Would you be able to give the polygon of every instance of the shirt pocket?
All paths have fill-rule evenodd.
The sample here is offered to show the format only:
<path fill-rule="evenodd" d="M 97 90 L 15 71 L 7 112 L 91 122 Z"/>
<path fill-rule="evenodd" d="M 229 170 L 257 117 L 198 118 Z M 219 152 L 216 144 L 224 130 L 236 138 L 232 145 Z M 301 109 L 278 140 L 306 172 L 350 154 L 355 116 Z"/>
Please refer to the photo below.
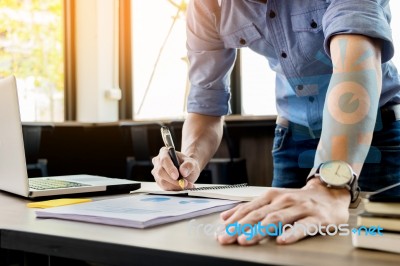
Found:
<path fill-rule="evenodd" d="M 254 24 L 250 23 L 229 34 L 223 34 L 221 35 L 221 39 L 223 40 L 225 48 L 237 48 L 248 47 L 253 42 L 260 39 L 262 37 L 258 30 L 257 29 Z"/>
<path fill-rule="evenodd" d="M 293 30 L 299 51 L 306 59 L 308 61 L 315 61 L 316 56 L 319 51 L 323 50 L 324 36 L 322 29 L 322 20 L 325 12 L 328 5 L 318 6 L 310 10 L 306 10 L 304 11 L 291 14 L 291 18 L 292 30 Z"/>

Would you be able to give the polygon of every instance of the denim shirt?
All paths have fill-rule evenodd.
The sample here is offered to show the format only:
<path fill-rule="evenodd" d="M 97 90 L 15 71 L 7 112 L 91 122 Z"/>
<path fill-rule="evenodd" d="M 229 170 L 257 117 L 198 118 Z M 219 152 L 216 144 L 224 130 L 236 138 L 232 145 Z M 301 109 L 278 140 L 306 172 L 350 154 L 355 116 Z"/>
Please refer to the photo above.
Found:
<path fill-rule="evenodd" d="M 321 129 L 323 109 L 326 94 L 332 73 L 332 63 L 330 58 L 329 43 L 331 36 L 338 34 L 360 34 L 381 40 L 382 46 L 381 56 L 382 60 L 383 86 L 379 102 L 380 107 L 389 101 L 400 103 L 400 79 L 396 69 L 390 60 L 394 53 L 390 25 L 391 17 L 388 0 L 217 0 L 192 0 L 188 7 L 187 22 L 187 47 L 190 64 L 189 75 L 191 86 L 188 102 L 188 112 L 217 116 L 230 114 L 230 87 L 229 78 L 236 56 L 237 48 L 247 47 L 266 58 L 272 70 L 276 71 L 276 84 L 266 84 L 266 89 L 271 89 L 275 86 L 278 115 L 294 123 L 306 126 L 313 130 Z"/>

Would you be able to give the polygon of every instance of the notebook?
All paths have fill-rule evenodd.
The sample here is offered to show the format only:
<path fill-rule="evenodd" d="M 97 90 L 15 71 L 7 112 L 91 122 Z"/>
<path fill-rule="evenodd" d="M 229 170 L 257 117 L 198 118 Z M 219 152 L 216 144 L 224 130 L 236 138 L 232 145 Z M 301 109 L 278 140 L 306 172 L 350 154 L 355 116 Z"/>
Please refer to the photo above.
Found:
<path fill-rule="evenodd" d="M 360 248 L 379 250 L 383 251 L 388 252 L 400 253 L 400 234 L 392 232 L 385 232 L 384 230 L 383 235 L 377 235 L 373 236 L 364 234 L 352 234 L 352 242 L 353 246 Z"/>
<path fill-rule="evenodd" d="M 369 202 L 382 202 L 399 203 L 400 205 L 400 182 L 399 182 L 386 187 L 385 187 L 373 192 L 368 193 L 366 196 Z"/>
<path fill-rule="evenodd" d="M 244 201 L 250 201 L 266 192 L 269 188 L 268 187 L 254 186 L 249 186 L 245 183 L 241 184 L 227 185 L 215 185 L 203 186 L 191 189 L 179 191 L 165 191 L 161 190 L 153 191 L 145 191 L 151 194 L 162 195 L 179 195 L 184 196 L 203 197 L 210 198 L 231 200 Z"/>
<path fill-rule="evenodd" d="M 371 213 L 364 211 L 357 215 L 357 226 L 359 227 L 363 226 L 366 227 L 370 227 L 379 225 L 381 227 L 386 231 L 392 231 L 400 233 L 400 215 L 392 214 L 379 214 Z"/>
<path fill-rule="evenodd" d="M 74 194 L 81 193 L 99 193 L 103 194 L 126 193 L 140 188 L 140 183 L 129 180 L 90 175 L 76 175 L 34 178 L 28 178 L 25 155 L 17 91 L 16 81 L 14 75 L 0 80 L 0 190 L 29 198 L 35 198 Z"/>

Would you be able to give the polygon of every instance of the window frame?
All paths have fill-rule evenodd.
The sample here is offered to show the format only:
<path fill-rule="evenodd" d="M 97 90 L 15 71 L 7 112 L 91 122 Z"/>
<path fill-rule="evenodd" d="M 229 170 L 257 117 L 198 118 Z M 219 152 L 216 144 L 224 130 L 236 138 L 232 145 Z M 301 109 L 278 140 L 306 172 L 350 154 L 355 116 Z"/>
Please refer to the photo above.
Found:
<path fill-rule="evenodd" d="M 67 121 L 69 120 L 72 121 L 77 119 L 77 112 L 76 108 L 77 104 L 76 79 L 76 46 L 75 44 L 76 40 L 75 36 L 76 34 L 75 11 L 75 0 L 63 0 L 64 41 L 64 73 L 65 71 L 64 80 L 64 120 Z"/>
<path fill-rule="evenodd" d="M 132 42 L 131 25 L 132 21 L 131 6 L 131 0 L 119 0 L 119 84 L 122 94 L 121 100 L 119 102 L 119 119 L 133 119 L 133 76 L 132 67 L 133 63 L 131 59 L 132 59 Z"/>

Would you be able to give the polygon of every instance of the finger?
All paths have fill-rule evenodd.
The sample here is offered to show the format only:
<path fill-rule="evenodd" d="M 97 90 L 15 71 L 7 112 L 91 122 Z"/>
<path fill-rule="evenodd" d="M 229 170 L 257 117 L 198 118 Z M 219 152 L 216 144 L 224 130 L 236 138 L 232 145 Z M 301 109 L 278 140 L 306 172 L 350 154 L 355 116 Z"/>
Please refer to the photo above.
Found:
<path fill-rule="evenodd" d="M 162 164 L 160 160 L 160 155 L 156 157 L 152 158 L 153 168 L 151 172 L 155 178 L 157 182 L 157 179 L 162 179 L 170 183 L 175 183 L 175 180 L 172 178 L 171 177 L 162 165 Z"/>
<path fill-rule="evenodd" d="M 165 171 L 171 179 L 176 180 L 179 178 L 179 172 L 178 170 L 173 163 L 171 158 L 166 147 L 162 147 L 158 156 L 158 162 L 161 167 L 164 168 Z"/>
<path fill-rule="evenodd" d="M 220 215 L 221 219 L 225 221 L 226 220 L 230 217 L 231 217 L 233 213 L 237 211 L 239 207 L 240 208 L 243 204 L 242 202 L 241 204 L 237 205 L 231 209 L 228 210 L 221 213 Z"/>
<path fill-rule="evenodd" d="M 318 219 L 315 217 L 311 217 L 309 216 L 301 220 L 297 221 L 297 226 L 293 225 L 286 230 L 281 235 L 277 237 L 276 242 L 279 244 L 289 244 L 294 243 L 308 236 L 309 235 L 314 235 L 318 233 L 318 227 L 316 227 L 319 223 Z"/>
<path fill-rule="evenodd" d="M 266 205 L 258 209 L 254 210 L 247 214 L 245 218 L 237 222 L 229 223 L 225 221 L 225 232 L 219 235 L 217 239 L 222 244 L 230 244 L 235 242 L 240 238 L 249 240 L 253 237 L 254 229 L 255 229 L 254 222 L 248 222 L 248 218 L 251 216 L 252 218 L 249 220 L 258 221 L 262 220 L 265 216 L 265 209 L 267 209 L 268 205 Z M 239 211 L 246 204 L 242 204 L 242 206 L 237 206 L 229 211 Z"/>
<path fill-rule="evenodd" d="M 226 226 L 224 230 L 220 232 L 216 235 L 217 241 L 221 244 L 225 245 L 235 243 L 237 240 L 238 234 L 240 234 L 239 228 L 236 228 L 234 224 L 231 225 L 227 226 Z M 231 226 L 233 227 L 228 227 Z"/>
<path fill-rule="evenodd" d="M 297 206 L 293 206 L 286 208 L 281 209 L 277 209 L 272 211 L 271 206 L 268 206 L 259 210 L 261 210 L 258 215 L 257 212 L 253 212 L 246 217 L 247 220 L 243 220 L 238 223 L 245 224 L 251 224 L 256 225 L 255 231 L 250 233 L 252 233 L 250 238 L 248 234 L 239 236 L 237 240 L 239 244 L 244 245 L 252 245 L 256 244 L 266 237 L 276 237 L 280 235 L 282 228 L 285 228 L 290 225 L 300 217 L 304 217 L 304 213 Z M 268 213 L 262 219 L 255 222 L 263 213 Z"/>
<path fill-rule="evenodd" d="M 278 208 L 278 206 L 265 205 L 248 213 L 243 219 L 242 219 L 235 223 L 226 224 L 228 229 L 232 228 L 233 230 L 236 229 L 236 235 L 232 232 L 227 232 L 221 235 L 220 242 L 225 243 L 233 243 L 235 239 L 239 244 L 244 245 L 252 245 L 257 243 L 265 237 L 269 235 L 268 230 L 273 229 L 275 224 L 279 224 L 279 222 L 284 220 L 279 211 L 272 210 L 273 207 Z M 234 229 L 233 225 L 237 225 Z M 270 220 L 270 223 L 266 222 Z"/>
<path fill-rule="evenodd" d="M 239 222 L 243 224 L 255 224 L 260 221 L 260 217 L 263 217 L 259 225 L 258 233 L 252 236 L 251 238 L 243 236 L 238 237 L 238 243 L 244 245 L 251 245 L 257 243 L 267 236 L 276 236 L 276 226 L 288 226 L 301 219 L 308 216 L 314 216 L 314 213 L 317 208 L 315 204 L 317 203 L 303 198 L 302 193 L 283 192 L 272 203 L 265 207 L 250 213 L 243 219 Z M 272 229 L 272 232 L 266 231 L 264 229 Z"/>
<path fill-rule="evenodd" d="M 163 189 L 166 190 L 181 190 L 177 181 L 167 181 L 167 180 L 153 174 L 155 178 L 156 183 Z"/>
<path fill-rule="evenodd" d="M 190 182 L 194 183 L 198 178 L 200 174 L 200 169 L 198 164 L 196 160 L 187 156 L 180 154 L 181 156 L 182 162 L 179 170 L 182 176 Z"/>
<path fill-rule="evenodd" d="M 184 160 L 180 166 L 179 169 L 179 171 L 184 178 L 187 179 L 192 175 L 194 167 L 192 162 Z"/>
<path fill-rule="evenodd" d="M 167 190 L 181 190 L 177 180 L 172 179 L 161 165 L 159 161 L 159 156 L 152 158 L 152 161 L 154 166 L 151 172 L 156 182 L 162 189 Z"/>
<path fill-rule="evenodd" d="M 193 182 L 189 182 L 189 181 L 185 179 L 185 189 L 191 189 L 195 188 L 195 186 Z"/>
<path fill-rule="evenodd" d="M 298 201 L 298 197 L 295 193 L 291 193 L 286 191 L 279 191 L 274 197 L 272 202 L 265 204 L 268 200 L 268 195 L 266 195 L 267 199 L 255 201 L 260 205 L 246 206 L 244 208 L 254 208 L 238 221 L 239 226 L 247 225 L 251 225 L 259 228 L 248 228 L 248 230 L 256 229 L 256 233 L 253 231 L 245 232 L 240 236 L 232 236 L 230 233 L 220 238 L 222 242 L 232 242 L 230 238 L 237 237 L 238 244 L 245 245 L 252 245 L 257 243 L 270 234 L 266 229 L 275 229 L 274 225 L 290 223 L 300 218 L 304 217 L 304 211 L 308 210 L 303 208 L 303 204 L 297 205 Z M 234 223 L 231 219 L 235 219 L 234 214 L 224 223 L 227 225 Z M 240 212 L 240 207 L 239 209 L 236 213 Z"/>
<path fill-rule="evenodd" d="M 244 217 L 249 213 L 254 210 L 258 209 L 265 205 L 270 204 L 273 199 L 277 197 L 282 193 L 278 190 L 271 190 L 264 194 L 264 195 L 257 198 L 249 202 L 242 205 L 227 219 L 226 220 L 225 224 L 233 223 L 233 222 L 241 220 Z"/>

